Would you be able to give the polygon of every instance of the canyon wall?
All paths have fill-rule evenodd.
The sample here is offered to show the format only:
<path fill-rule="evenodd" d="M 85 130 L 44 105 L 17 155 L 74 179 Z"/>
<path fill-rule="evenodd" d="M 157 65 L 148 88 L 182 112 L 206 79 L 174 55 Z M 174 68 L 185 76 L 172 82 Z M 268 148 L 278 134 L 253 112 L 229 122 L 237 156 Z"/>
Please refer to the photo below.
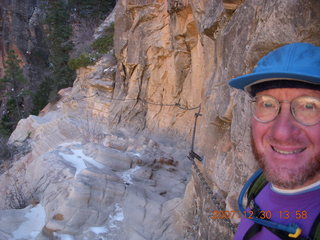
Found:
<path fill-rule="evenodd" d="M 118 61 L 114 97 L 128 100 L 111 104 L 109 119 L 112 127 L 125 127 L 135 131 L 142 131 L 173 136 L 180 136 L 191 144 L 194 116 L 199 110 L 197 106 L 201 105 L 201 115 L 198 119 L 195 144 L 195 151 L 205 159 L 198 165 L 221 205 L 213 204 L 207 192 L 199 180 L 198 176 L 194 173 L 186 191 L 184 199 L 185 207 L 182 211 L 194 233 L 193 239 L 231 239 L 232 233 L 229 225 L 220 220 L 212 220 L 208 217 L 213 210 L 237 210 L 236 201 L 242 185 L 257 166 L 251 153 L 250 142 L 249 113 L 248 97 L 244 93 L 229 88 L 227 81 L 234 77 L 250 72 L 258 60 L 268 52 L 287 43 L 298 42 L 307 42 L 320 45 L 320 16 L 318 12 L 320 2 L 315 0 L 304 1 L 300 0 L 271 1 L 259 0 L 188 0 L 118 0 L 115 26 L 115 54 Z M 233 224 L 239 223 L 239 219 L 232 218 Z"/>
<path fill-rule="evenodd" d="M 43 7 L 40 1 L 33 0 L 31 1 L 1 1 L 0 10 L 0 78 L 4 77 L 4 65 L 9 49 L 13 49 L 18 58 L 22 60 L 21 68 L 23 67 L 24 76 L 27 81 L 26 90 L 36 90 L 40 84 L 48 74 L 48 57 L 49 53 L 45 38 L 43 23 L 44 15 Z M 26 111 L 29 112 L 32 108 L 31 96 L 26 96 L 24 102 Z M 1 90 L 1 101 L 6 97 Z M 1 111 L 0 115 L 2 118 L 4 106 L 1 105 Z"/>

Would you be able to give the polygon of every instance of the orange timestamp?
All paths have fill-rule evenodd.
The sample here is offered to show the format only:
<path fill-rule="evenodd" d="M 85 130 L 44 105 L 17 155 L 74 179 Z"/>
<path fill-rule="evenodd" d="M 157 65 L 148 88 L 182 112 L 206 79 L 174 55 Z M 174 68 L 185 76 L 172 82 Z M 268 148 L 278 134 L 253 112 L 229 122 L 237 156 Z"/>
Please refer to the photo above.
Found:
<path fill-rule="evenodd" d="M 241 214 L 244 218 L 253 219 L 254 217 L 254 212 L 250 210 L 246 211 L 243 212 L 243 214 L 239 211 L 221 211 L 216 210 L 211 212 L 210 217 L 212 219 L 228 219 L 241 218 Z M 305 219 L 309 216 L 308 215 L 307 211 L 303 210 L 298 210 L 294 212 L 290 212 L 290 211 L 285 210 L 283 211 L 279 211 L 275 213 L 282 219 L 287 219 L 291 218 L 300 219 Z M 258 218 L 263 219 L 271 219 L 273 215 L 272 211 L 268 210 L 266 211 L 262 210 L 258 212 Z"/>

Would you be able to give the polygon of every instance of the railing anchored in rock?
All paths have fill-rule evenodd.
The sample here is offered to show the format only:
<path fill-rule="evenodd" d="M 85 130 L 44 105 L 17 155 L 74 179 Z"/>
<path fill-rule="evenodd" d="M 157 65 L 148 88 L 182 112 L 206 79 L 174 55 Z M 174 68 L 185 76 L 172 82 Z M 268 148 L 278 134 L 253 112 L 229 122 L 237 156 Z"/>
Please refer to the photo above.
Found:
<path fill-rule="evenodd" d="M 104 95 L 103 99 L 105 100 L 116 101 L 124 101 L 122 102 L 131 101 L 139 101 L 143 103 L 148 105 L 167 106 L 172 106 L 180 108 L 180 109 L 188 111 L 192 110 L 199 109 L 201 104 L 199 106 L 193 107 L 188 107 L 181 105 L 183 104 L 177 103 L 166 104 L 164 103 L 157 103 L 148 101 L 139 97 L 137 98 L 130 98 L 132 99 L 126 98 L 121 98 L 105 97 Z M 72 101 L 80 101 L 86 99 L 96 97 L 94 96 L 99 96 L 99 94 L 97 91 L 96 93 L 90 96 L 86 96 L 79 98 L 75 98 L 73 97 L 63 101 L 61 102 L 66 103 Z"/>
<path fill-rule="evenodd" d="M 139 97 L 130 99 L 128 98 L 120 98 L 104 97 L 103 96 L 104 100 L 117 101 L 140 101 L 143 103 L 148 105 L 167 106 L 177 107 L 181 109 L 186 111 L 190 111 L 198 109 L 198 111 L 195 115 L 195 119 L 193 129 L 192 139 L 190 151 L 187 157 L 192 163 L 196 174 L 198 176 L 200 183 L 210 198 L 215 207 L 220 211 L 224 212 L 225 210 L 222 203 L 218 199 L 215 195 L 205 177 L 197 165 L 196 160 L 203 162 L 203 158 L 201 156 L 194 152 L 195 137 L 196 135 L 197 121 L 199 116 L 202 116 L 201 111 L 201 104 L 195 107 L 188 107 L 184 106 L 179 103 L 166 104 L 162 103 L 157 103 L 148 101 Z M 221 117 L 217 117 L 213 124 L 222 128 L 224 128 L 231 123 L 230 116 L 232 109 L 233 102 L 233 98 L 232 101 L 229 105 L 227 110 L 225 116 Z M 236 225 L 231 222 L 229 218 L 219 218 L 219 220 L 223 221 L 229 228 L 234 234 L 236 230 Z M 65 103 L 73 100 L 78 101 L 85 100 L 83 99 L 99 96 L 97 92 L 92 95 L 87 97 L 85 96 L 81 98 L 71 98 L 63 102 Z"/>
<path fill-rule="evenodd" d="M 215 195 L 212 190 L 209 184 L 206 180 L 203 174 L 197 165 L 196 160 L 203 162 L 203 158 L 201 156 L 194 152 L 195 135 L 196 135 L 197 120 L 199 116 L 202 116 L 201 111 L 201 103 L 199 106 L 199 110 L 195 115 L 195 119 L 194 123 L 192 139 L 191 148 L 188 156 L 186 157 L 191 161 L 197 175 L 202 186 L 206 191 L 206 192 L 210 198 L 217 210 L 220 211 L 224 212 L 225 210 L 221 203 Z M 229 218 L 219 218 L 219 220 L 222 220 L 226 224 L 234 234 L 236 231 L 236 225 L 231 222 Z"/>

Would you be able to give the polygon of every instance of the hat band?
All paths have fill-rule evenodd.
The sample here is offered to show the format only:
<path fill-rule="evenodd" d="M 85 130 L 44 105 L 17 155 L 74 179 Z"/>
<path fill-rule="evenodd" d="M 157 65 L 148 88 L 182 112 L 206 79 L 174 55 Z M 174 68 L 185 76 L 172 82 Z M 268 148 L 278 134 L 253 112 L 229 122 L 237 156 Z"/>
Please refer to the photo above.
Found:
<path fill-rule="evenodd" d="M 251 96 L 254 96 L 259 92 L 266 90 L 278 88 L 300 88 L 316 90 L 320 90 L 320 85 L 318 84 L 314 84 L 307 82 L 299 80 L 279 79 L 276 80 L 266 81 L 258 83 L 255 84 L 250 86 L 250 91 Z"/>

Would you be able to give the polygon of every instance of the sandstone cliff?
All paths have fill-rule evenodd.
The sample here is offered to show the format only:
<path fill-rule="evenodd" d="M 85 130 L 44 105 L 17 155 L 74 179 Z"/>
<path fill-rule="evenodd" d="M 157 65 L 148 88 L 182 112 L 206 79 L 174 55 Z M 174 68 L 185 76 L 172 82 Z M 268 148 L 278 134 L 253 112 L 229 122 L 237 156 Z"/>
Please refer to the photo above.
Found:
<path fill-rule="evenodd" d="M 21 227 L 25 214 L 38 213 L 43 219 L 34 231 L 35 239 L 62 238 L 67 235 L 79 239 L 232 239 L 232 228 L 240 220 L 234 217 L 231 223 L 219 219 L 211 220 L 210 215 L 213 210 L 237 210 L 236 199 L 243 184 L 256 167 L 250 149 L 250 139 L 248 97 L 228 87 L 226 82 L 231 78 L 251 71 L 258 59 L 269 51 L 286 43 L 302 41 L 319 45 L 320 19 L 318 12 L 320 4 L 317 0 L 276 1 L 250 0 L 117 0 L 115 26 L 115 57 L 111 54 L 104 56 L 95 66 L 80 70 L 73 87 L 60 92 L 62 98 L 56 105 L 48 106 L 39 117 L 33 116 L 21 121 L 10 139 L 11 143 L 20 146 L 31 144 L 31 151 L 22 157 L 4 174 L 0 176 L 0 184 L 3 198 L 0 202 L 1 209 L 9 209 L 12 197 L 18 205 L 21 196 L 29 207 L 21 210 L 1 210 L 2 215 L 11 221 L 0 221 L 0 237 L 21 236 L 12 229 L 6 230 L 12 222 Z M 194 168 L 191 176 L 191 163 L 186 157 L 191 144 L 194 124 L 194 114 L 199 112 L 194 149 L 205 161 L 196 163 L 214 195 L 214 202 Z"/>
<path fill-rule="evenodd" d="M 229 225 L 218 219 L 212 221 L 209 217 L 212 210 L 237 210 L 236 200 L 242 185 L 256 167 L 250 148 L 250 138 L 248 98 L 245 94 L 231 89 L 227 86 L 227 81 L 234 77 L 250 72 L 258 60 L 269 51 L 287 43 L 296 42 L 309 42 L 319 45 L 320 16 L 317 12 L 320 6 L 319 1 L 289 1 L 231 0 L 227 1 L 215 0 L 188 1 L 184 0 L 153 1 L 141 0 L 119 0 L 118 4 L 119 8 L 115 23 L 116 29 L 116 42 L 115 49 L 118 62 L 115 95 L 131 98 L 140 98 L 152 103 L 162 103 L 162 106 L 147 104 L 141 101 L 111 105 L 112 123 L 133 128 L 138 130 L 145 129 L 152 132 L 165 133 L 172 136 L 179 135 L 191 143 L 194 115 L 199 110 L 185 111 L 177 107 L 164 105 L 178 103 L 188 108 L 192 108 L 201 105 L 201 118 L 199 116 L 196 137 L 196 152 L 206 159 L 199 166 L 217 197 L 219 205 L 213 204 L 208 193 L 195 172 L 185 192 L 184 201 L 185 205 L 183 212 L 190 210 L 189 220 L 194 234 L 191 239 L 231 239 L 232 233 Z M 234 218 L 232 223 L 237 223 L 239 219 Z"/>

